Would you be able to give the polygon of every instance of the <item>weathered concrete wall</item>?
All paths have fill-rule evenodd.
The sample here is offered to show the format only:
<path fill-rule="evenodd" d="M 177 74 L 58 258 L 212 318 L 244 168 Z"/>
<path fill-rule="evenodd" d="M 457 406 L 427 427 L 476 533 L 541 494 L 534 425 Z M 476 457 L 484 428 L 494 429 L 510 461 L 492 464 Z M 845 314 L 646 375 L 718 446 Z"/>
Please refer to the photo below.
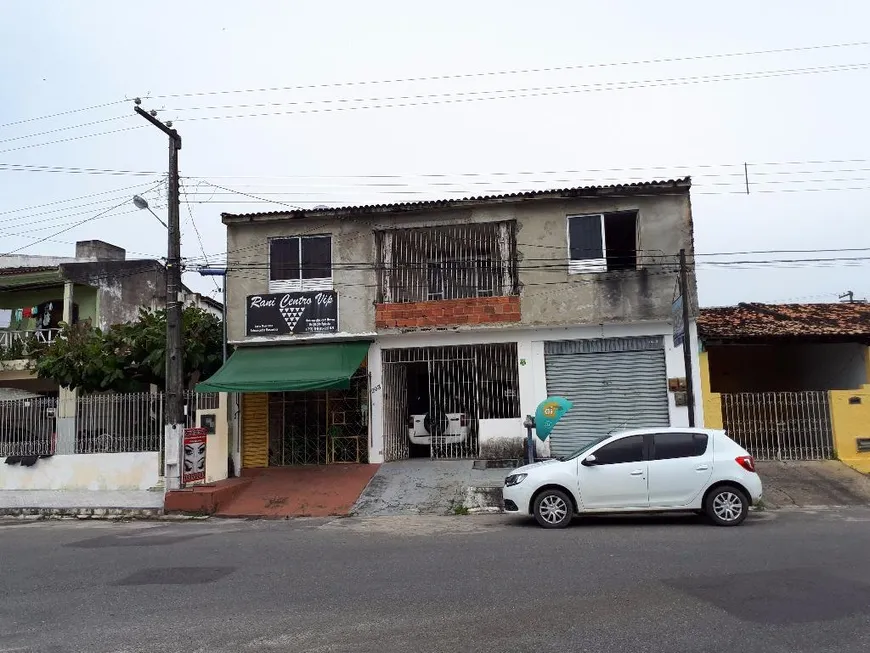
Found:
<path fill-rule="evenodd" d="M 132 453 L 57 455 L 50 458 L 39 459 L 32 467 L 24 467 L 18 464 L 12 465 L 0 464 L 0 490 L 147 490 L 157 485 L 159 474 L 159 452 L 141 452 Z"/>
<path fill-rule="evenodd" d="M 97 319 L 93 325 L 105 330 L 111 325 L 129 322 L 137 319 L 140 307 L 155 308 L 164 306 L 165 292 L 164 279 L 165 269 L 156 261 L 148 260 L 112 261 L 66 264 L 62 266 L 63 275 L 76 282 L 75 299 L 77 304 L 84 293 L 93 292 L 97 298 L 95 303 Z M 80 307 L 80 320 L 91 316 L 82 314 Z M 82 289 L 81 284 L 90 288 Z"/>
<path fill-rule="evenodd" d="M 245 297 L 268 292 L 269 237 L 332 234 L 333 282 L 339 294 L 339 331 L 346 333 L 372 333 L 375 329 L 376 272 L 347 264 L 376 261 L 374 230 L 389 228 L 404 228 L 517 220 L 517 252 L 519 257 L 521 294 L 521 325 L 548 326 L 669 320 L 676 270 L 664 269 L 665 255 L 672 265 L 681 247 L 692 253 L 692 221 L 688 194 L 674 194 L 517 201 L 459 209 L 353 215 L 349 217 L 273 219 L 266 221 L 233 222 L 227 225 L 227 243 L 230 272 L 228 279 L 228 339 L 235 341 L 245 338 Z M 638 250 L 645 268 L 634 271 L 582 274 L 568 274 L 567 216 L 571 215 L 638 210 Z M 457 330 L 481 327 L 476 325 L 456 326 Z M 692 297 L 697 297 L 692 278 Z"/>

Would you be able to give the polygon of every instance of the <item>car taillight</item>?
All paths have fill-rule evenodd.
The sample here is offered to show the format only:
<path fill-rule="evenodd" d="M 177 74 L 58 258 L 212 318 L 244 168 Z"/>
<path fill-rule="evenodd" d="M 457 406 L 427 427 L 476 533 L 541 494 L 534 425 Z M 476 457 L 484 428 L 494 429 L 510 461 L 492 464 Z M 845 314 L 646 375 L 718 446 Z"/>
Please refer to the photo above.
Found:
<path fill-rule="evenodd" d="M 460 426 L 462 427 L 466 427 L 468 426 L 468 422 L 467 415 L 465 414 L 461 414 L 460 417 Z"/>
<path fill-rule="evenodd" d="M 738 464 L 746 470 L 750 472 L 755 472 L 755 468 L 754 459 L 752 456 L 741 456 L 734 459 Z"/>

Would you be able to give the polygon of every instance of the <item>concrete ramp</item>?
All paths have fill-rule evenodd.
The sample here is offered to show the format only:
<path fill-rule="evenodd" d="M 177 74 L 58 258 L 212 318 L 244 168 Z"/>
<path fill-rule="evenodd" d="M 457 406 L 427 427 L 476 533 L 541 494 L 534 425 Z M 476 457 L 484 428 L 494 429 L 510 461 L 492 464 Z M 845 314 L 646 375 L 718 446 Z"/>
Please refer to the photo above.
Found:
<path fill-rule="evenodd" d="M 772 508 L 832 506 L 870 506 L 870 478 L 838 461 L 756 462 L 757 470 L 763 481 L 763 500 L 766 505 Z"/>

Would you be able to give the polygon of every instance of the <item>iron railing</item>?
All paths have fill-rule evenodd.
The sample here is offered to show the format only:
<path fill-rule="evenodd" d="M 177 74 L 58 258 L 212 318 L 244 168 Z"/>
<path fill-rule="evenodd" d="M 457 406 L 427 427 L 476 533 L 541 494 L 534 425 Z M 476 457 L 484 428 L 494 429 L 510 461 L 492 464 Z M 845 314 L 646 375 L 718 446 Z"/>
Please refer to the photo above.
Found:
<path fill-rule="evenodd" d="M 54 453 L 55 444 L 55 419 L 58 399 L 50 397 L 39 397 L 6 401 L 0 401 L 0 457 L 11 456 L 25 456 L 50 455 Z"/>
<path fill-rule="evenodd" d="M 30 347 L 34 345 L 45 344 L 53 342 L 61 331 L 58 329 L 43 329 L 41 330 L 0 330 L 0 359 L 12 359 L 29 356 L 30 351 Z"/>
<path fill-rule="evenodd" d="M 834 454 L 832 429 L 828 393 L 824 391 L 735 393 L 721 395 L 724 428 L 730 436 L 756 458 L 762 460 L 816 460 L 832 458 Z"/>
<path fill-rule="evenodd" d="M 76 426 L 75 453 L 121 453 L 155 451 L 162 452 L 165 421 L 165 397 L 163 393 L 140 392 L 81 395 L 76 396 Z M 21 455 L 51 455 L 56 453 L 56 441 L 58 409 L 58 399 L 50 397 L 31 398 L 0 401 L 0 456 Z M 196 426 L 196 411 L 218 408 L 219 395 L 215 393 L 196 393 L 188 390 L 185 394 L 185 427 Z"/>
<path fill-rule="evenodd" d="M 445 225 L 434 227 L 377 231 L 376 238 L 378 261 L 378 301 L 382 303 L 394 303 L 432 301 L 513 295 L 517 293 L 516 223 L 511 221 L 469 224 Z"/>
<path fill-rule="evenodd" d="M 384 441 L 385 459 L 389 461 L 420 454 L 434 458 L 473 458 L 479 455 L 479 421 L 483 419 L 511 419 L 520 417 L 517 343 L 394 349 L 383 350 Z"/>

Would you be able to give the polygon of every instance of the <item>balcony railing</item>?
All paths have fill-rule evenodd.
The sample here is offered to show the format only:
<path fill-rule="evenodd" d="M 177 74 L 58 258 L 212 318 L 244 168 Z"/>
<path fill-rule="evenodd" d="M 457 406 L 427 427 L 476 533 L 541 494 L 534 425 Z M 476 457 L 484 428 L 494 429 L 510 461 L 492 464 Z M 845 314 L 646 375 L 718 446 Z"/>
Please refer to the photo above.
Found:
<path fill-rule="evenodd" d="M 44 329 L 42 330 L 0 330 L 0 359 L 4 359 L 8 360 L 25 357 L 29 354 L 31 347 L 35 344 L 47 344 L 53 342 L 60 332 L 60 329 Z"/>

